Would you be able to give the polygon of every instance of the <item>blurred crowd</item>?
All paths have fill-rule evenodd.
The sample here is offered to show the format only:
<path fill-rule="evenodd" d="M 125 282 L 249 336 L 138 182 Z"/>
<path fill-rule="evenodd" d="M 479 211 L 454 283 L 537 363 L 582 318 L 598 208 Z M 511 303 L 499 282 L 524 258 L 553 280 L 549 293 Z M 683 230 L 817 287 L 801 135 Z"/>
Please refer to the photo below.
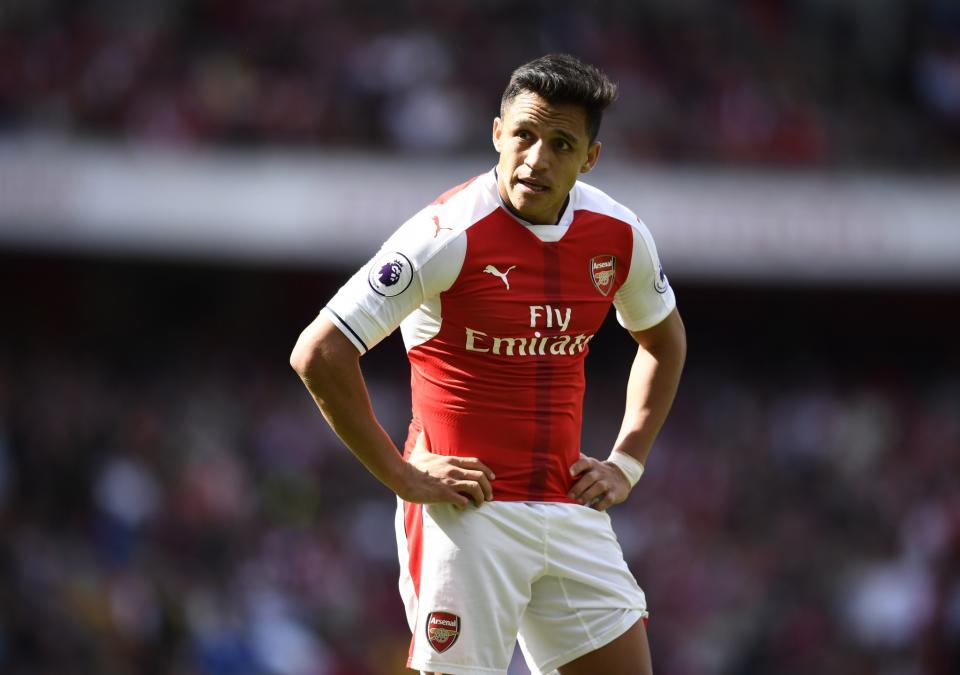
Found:
<path fill-rule="evenodd" d="M 768 163 L 814 166 L 892 165 L 910 167 L 954 166 L 960 158 L 960 10 L 952 0 L 885 0 L 849 2 L 831 0 L 645 1 L 577 2 L 569 1 L 329 0 L 9 0 L 0 5 L 0 133 L 73 135 L 171 143 L 284 144 L 294 147 L 386 148 L 406 152 L 460 152 L 488 148 L 489 124 L 510 71 L 522 62 L 548 51 L 569 51 L 604 67 L 622 86 L 622 98 L 608 116 L 601 138 L 630 157 L 667 161 Z"/>
<path fill-rule="evenodd" d="M 109 341 L 97 352 L 29 334 L 0 351 L 0 671 L 9 675 L 391 675 L 403 673 L 408 637 L 398 593 L 392 495 L 364 471 L 328 430 L 286 361 L 286 353 L 234 349 L 251 338 L 230 330 L 192 332 L 184 315 L 148 303 L 149 312 L 182 326 L 177 343 Z M 651 611 L 650 632 L 658 672 L 673 675 L 946 675 L 960 671 L 960 377 L 948 371 L 924 375 L 894 365 L 848 379 L 825 370 L 791 372 L 789 352 L 800 345 L 781 345 L 783 366 L 744 371 L 695 353 L 673 413 L 634 495 L 612 512 L 625 554 L 647 595 Z M 619 425 L 628 344 L 612 342 L 591 356 L 584 447 L 590 454 L 605 455 Z M 401 345 L 393 338 L 363 361 L 375 406 L 387 429 L 401 441 L 410 407 Z M 55 335 L 74 322 L 46 309 L 45 328 Z M 91 323 L 112 315 L 108 304 L 83 310 Z M 246 316 L 252 331 L 272 327 L 269 314 Z"/>

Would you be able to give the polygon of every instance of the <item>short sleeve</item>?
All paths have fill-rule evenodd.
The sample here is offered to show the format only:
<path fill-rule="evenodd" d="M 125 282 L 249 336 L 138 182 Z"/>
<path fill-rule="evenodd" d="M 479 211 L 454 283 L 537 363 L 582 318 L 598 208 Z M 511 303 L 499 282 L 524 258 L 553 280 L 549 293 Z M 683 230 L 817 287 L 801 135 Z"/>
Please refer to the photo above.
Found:
<path fill-rule="evenodd" d="M 430 213 L 431 207 L 427 207 L 404 224 L 387 240 L 376 254 L 343 285 L 323 309 L 335 324 L 360 352 L 364 353 L 391 334 L 403 320 L 421 305 L 452 285 L 457 276 L 465 254 L 465 236 L 461 233 L 442 233 L 434 226 Z"/>
<path fill-rule="evenodd" d="M 670 314 L 676 306 L 676 298 L 662 267 L 652 236 L 646 226 L 638 218 L 636 224 L 631 224 L 633 236 L 633 244 L 630 268 L 626 279 L 615 295 L 614 300 L 618 322 L 628 331 L 637 331 L 644 330 L 658 324 Z"/>

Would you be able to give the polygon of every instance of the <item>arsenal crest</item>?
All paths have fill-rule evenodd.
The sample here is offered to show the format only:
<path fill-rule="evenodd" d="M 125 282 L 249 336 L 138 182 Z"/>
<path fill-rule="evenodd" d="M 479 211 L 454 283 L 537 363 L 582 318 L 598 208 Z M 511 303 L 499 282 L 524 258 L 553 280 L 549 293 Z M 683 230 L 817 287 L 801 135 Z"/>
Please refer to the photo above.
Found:
<path fill-rule="evenodd" d="M 590 274 L 594 285 L 602 295 L 607 296 L 612 288 L 615 280 L 616 257 L 608 254 L 593 257 L 590 261 Z"/>
<path fill-rule="evenodd" d="M 426 626 L 426 636 L 429 643 L 436 652 L 442 653 L 448 650 L 457 640 L 460 630 L 460 619 L 457 615 L 446 612 L 432 612 L 427 615 Z"/>

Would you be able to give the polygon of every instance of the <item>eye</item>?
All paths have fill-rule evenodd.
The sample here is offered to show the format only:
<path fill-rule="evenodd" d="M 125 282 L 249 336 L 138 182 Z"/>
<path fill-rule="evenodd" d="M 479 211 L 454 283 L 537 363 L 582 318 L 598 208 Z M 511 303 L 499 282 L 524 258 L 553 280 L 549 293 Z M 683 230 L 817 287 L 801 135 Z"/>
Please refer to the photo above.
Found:
<path fill-rule="evenodd" d="M 563 139 L 559 139 L 555 142 L 555 146 L 557 150 L 566 152 L 572 149 L 571 144 L 567 140 Z"/>

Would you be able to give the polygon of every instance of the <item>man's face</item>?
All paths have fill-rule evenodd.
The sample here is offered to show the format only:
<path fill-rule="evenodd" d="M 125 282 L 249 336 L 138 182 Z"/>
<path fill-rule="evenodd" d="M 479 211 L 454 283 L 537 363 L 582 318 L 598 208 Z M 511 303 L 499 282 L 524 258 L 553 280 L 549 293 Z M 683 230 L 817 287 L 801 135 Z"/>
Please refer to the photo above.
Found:
<path fill-rule="evenodd" d="M 557 222 L 568 194 L 576 182 L 578 175 L 592 169 L 599 156 L 600 146 L 599 142 L 589 143 L 585 109 L 575 104 L 551 104 L 535 93 L 522 92 L 507 105 L 502 117 L 495 118 L 493 126 L 493 143 L 500 156 L 497 168 L 498 187 L 502 199 L 521 218 L 535 224 L 553 224 Z"/>

